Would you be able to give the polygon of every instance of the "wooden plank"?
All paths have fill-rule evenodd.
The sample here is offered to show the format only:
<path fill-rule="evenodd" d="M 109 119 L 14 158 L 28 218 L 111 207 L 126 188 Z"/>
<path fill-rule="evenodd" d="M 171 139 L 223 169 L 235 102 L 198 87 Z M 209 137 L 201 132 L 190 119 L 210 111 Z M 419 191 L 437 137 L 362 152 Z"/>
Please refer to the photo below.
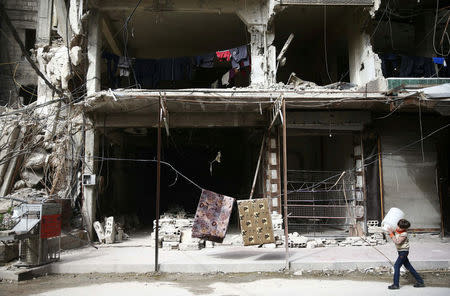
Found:
<path fill-rule="evenodd" d="M 3 182 L 0 189 L 0 196 L 6 196 L 10 191 L 13 185 L 13 183 L 18 172 L 17 166 L 21 164 L 21 159 L 24 157 L 20 154 L 12 157 L 9 163 L 8 168 L 4 175 Z M 21 127 L 20 132 L 15 145 L 14 153 L 19 153 L 22 148 L 26 132 L 27 132 L 27 127 Z"/>
<path fill-rule="evenodd" d="M 11 126 L 10 126 L 5 129 L 6 133 L 4 134 L 0 140 L 0 180 L 3 180 L 4 175 L 8 166 L 9 162 L 8 158 L 12 151 L 15 146 L 16 141 L 19 134 L 20 128 L 16 126 L 15 127 Z"/>
<path fill-rule="evenodd" d="M 121 46 L 120 47 L 119 43 L 114 37 L 111 24 L 109 18 L 103 15 L 101 19 L 101 29 L 102 33 L 105 38 L 106 41 L 115 55 L 120 56 L 122 55 L 122 51 L 120 50 Z"/>

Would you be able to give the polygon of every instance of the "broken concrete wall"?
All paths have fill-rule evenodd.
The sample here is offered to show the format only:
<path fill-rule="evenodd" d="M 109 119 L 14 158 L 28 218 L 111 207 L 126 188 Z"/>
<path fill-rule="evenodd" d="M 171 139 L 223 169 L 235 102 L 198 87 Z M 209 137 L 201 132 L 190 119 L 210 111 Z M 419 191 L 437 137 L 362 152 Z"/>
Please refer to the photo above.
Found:
<path fill-rule="evenodd" d="M 362 86 L 379 78 L 383 78 L 381 67 L 381 61 L 377 54 L 374 51 L 371 42 L 371 36 L 364 30 L 364 23 L 368 21 L 369 16 L 361 11 L 357 11 L 349 15 L 348 28 L 349 67 L 350 82 Z"/>
<path fill-rule="evenodd" d="M 18 45 L 5 25 L 2 21 L 0 25 L 2 29 L 0 36 L 0 105 L 5 105 L 10 102 L 13 106 L 19 96 L 30 95 L 28 92 L 35 93 L 36 90 L 31 86 L 36 86 L 37 82 L 37 76 L 29 64 L 25 59 Z M 36 34 L 37 10 L 38 0 L 8 0 L 2 2 L 6 10 L 22 41 L 25 45 L 34 46 L 34 42 Z"/>

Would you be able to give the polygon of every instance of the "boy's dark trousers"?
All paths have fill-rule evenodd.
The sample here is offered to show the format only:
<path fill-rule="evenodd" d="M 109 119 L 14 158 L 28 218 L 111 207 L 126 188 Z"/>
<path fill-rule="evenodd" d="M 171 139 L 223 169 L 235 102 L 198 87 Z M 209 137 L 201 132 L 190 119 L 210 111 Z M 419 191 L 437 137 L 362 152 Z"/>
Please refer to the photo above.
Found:
<path fill-rule="evenodd" d="M 406 269 L 410 271 L 410 272 L 414 277 L 416 279 L 417 283 L 423 284 L 423 280 L 410 263 L 408 259 L 408 257 L 409 251 L 399 251 L 398 253 L 398 257 L 395 263 L 394 268 L 394 285 L 398 287 L 399 285 L 400 269 L 402 265 L 404 265 Z"/>

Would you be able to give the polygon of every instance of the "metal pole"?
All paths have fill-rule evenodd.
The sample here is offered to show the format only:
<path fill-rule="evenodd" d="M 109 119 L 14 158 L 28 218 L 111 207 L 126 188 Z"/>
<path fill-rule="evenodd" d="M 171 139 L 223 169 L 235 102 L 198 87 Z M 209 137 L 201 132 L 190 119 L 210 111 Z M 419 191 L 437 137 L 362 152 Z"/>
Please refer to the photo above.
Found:
<path fill-rule="evenodd" d="M 361 156 L 362 171 L 361 169 L 362 178 L 363 193 L 364 199 L 364 235 L 367 235 L 368 231 L 367 230 L 367 192 L 366 188 L 365 171 L 365 166 L 363 142 L 363 135 L 361 131 L 360 136 Z"/>
<path fill-rule="evenodd" d="M 378 152 L 378 160 L 379 178 L 379 182 L 380 198 L 381 216 L 381 220 L 385 219 L 384 218 L 384 205 L 383 186 L 383 172 L 382 168 L 381 151 L 381 142 L 380 135 L 379 135 L 377 140 Z"/>
<path fill-rule="evenodd" d="M 287 159 L 286 128 L 287 124 L 286 119 L 286 113 L 285 100 L 283 97 L 282 101 L 283 123 L 282 127 L 283 131 L 283 176 L 284 208 L 284 224 L 285 232 L 284 230 L 285 238 L 286 260 L 286 265 L 285 269 L 289 271 L 289 257 L 288 234 L 288 219 L 287 196 Z"/>
<path fill-rule="evenodd" d="M 266 136 L 264 133 L 263 137 L 260 150 L 259 155 L 257 162 L 257 166 L 256 167 L 253 181 L 249 199 L 252 199 L 254 192 L 257 179 L 259 171 L 261 160 L 264 148 L 265 138 L 266 140 Z"/>
<path fill-rule="evenodd" d="M 161 108 L 161 97 L 159 97 L 159 108 L 158 119 L 157 152 L 157 174 L 156 197 L 156 214 L 155 237 L 155 272 L 159 272 L 158 257 L 158 251 L 159 247 L 158 243 L 159 229 L 159 218 L 160 196 L 160 179 L 161 157 L 161 117 L 162 113 Z"/>

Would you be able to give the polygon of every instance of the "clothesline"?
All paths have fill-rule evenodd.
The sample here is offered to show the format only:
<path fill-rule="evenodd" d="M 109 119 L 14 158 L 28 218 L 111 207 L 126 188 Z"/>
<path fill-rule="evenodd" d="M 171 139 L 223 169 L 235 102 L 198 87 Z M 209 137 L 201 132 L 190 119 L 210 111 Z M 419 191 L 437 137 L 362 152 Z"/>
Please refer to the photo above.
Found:
<path fill-rule="evenodd" d="M 129 77 L 131 71 L 135 77 L 136 83 L 145 88 L 155 88 L 162 81 L 173 81 L 192 80 L 193 67 L 208 69 L 214 68 L 216 61 L 225 61 L 231 63 L 231 67 L 234 71 L 229 70 L 226 74 L 228 79 L 233 78 L 236 72 L 243 68 L 250 66 L 250 57 L 248 54 L 247 45 L 243 45 L 226 50 L 212 52 L 196 56 L 184 57 L 178 57 L 155 59 L 142 59 L 123 57 L 107 52 L 103 52 L 102 57 L 106 59 L 107 63 L 107 70 L 110 83 L 114 84 L 110 87 L 118 87 L 119 80 L 119 76 Z M 229 85 L 229 80 L 223 85 Z"/>
<path fill-rule="evenodd" d="M 204 188 L 203 188 L 199 185 L 186 176 L 176 169 L 169 163 L 164 161 L 159 161 L 163 164 L 166 165 L 179 175 L 181 176 L 190 183 L 196 187 L 201 190 L 204 190 Z M 124 161 L 143 162 L 158 162 L 157 160 L 153 160 L 149 159 L 150 160 L 144 159 L 133 159 L 115 158 L 95 157 L 93 158 L 95 159 L 107 160 L 114 161 Z"/>

